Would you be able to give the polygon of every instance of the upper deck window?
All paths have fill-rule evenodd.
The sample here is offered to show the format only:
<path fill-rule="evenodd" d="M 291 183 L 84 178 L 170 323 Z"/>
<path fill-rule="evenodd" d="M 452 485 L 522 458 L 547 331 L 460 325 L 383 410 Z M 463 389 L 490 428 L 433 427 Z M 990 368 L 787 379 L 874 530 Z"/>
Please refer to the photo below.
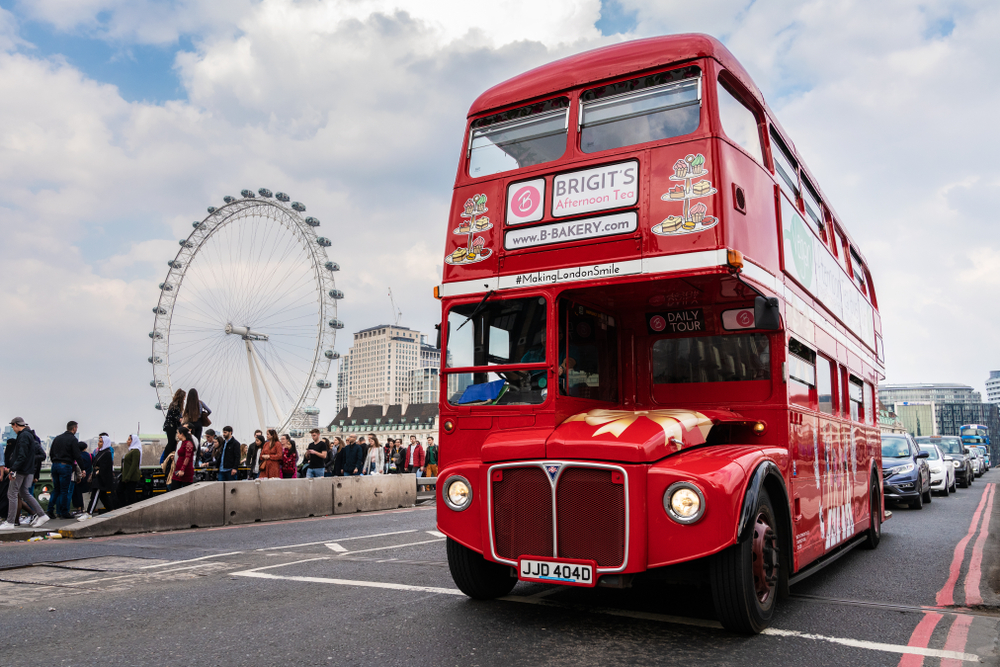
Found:
<path fill-rule="evenodd" d="M 475 120 L 472 124 L 469 148 L 469 176 L 481 177 L 556 160 L 564 154 L 567 143 L 569 98 L 561 97 L 552 100 L 522 107 Z"/>
<path fill-rule="evenodd" d="M 720 78 L 718 89 L 718 98 L 719 114 L 723 129 L 728 137 L 734 141 L 757 160 L 760 164 L 764 165 L 760 134 L 756 116 L 729 88 Z"/>
<path fill-rule="evenodd" d="M 652 349 L 653 381 L 657 384 L 669 384 L 765 380 L 770 379 L 770 365 L 769 342 L 767 335 L 754 333 L 719 336 L 661 339 L 654 342 Z"/>
<path fill-rule="evenodd" d="M 865 282 L 865 275 L 863 265 L 860 259 L 853 249 L 850 251 L 850 255 L 853 273 L 855 281 L 862 293 L 866 293 Z"/>
<path fill-rule="evenodd" d="M 701 75 L 698 67 L 686 67 L 587 90 L 581 96 L 580 126 L 581 134 L 580 144 L 582 152 L 591 153 L 685 135 L 697 130 L 700 120 L 701 90 Z"/>
<path fill-rule="evenodd" d="M 797 199 L 799 190 L 798 181 L 797 164 L 778 135 L 772 129 L 772 156 L 774 161 L 775 171 L 780 186 L 793 200 Z"/>
<path fill-rule="evenodd" d="M 815 227 L 820 230 L 820 234 L 822 238 L 826 239 L 824 228 L 825 228 L 823 218 L 822 207 L 819 202 L 819 198 L 815 193 L 814 189 L 808 181 L 803 180 L 804 187 L 802 192 L 806 215 L 811 219 Z"/>

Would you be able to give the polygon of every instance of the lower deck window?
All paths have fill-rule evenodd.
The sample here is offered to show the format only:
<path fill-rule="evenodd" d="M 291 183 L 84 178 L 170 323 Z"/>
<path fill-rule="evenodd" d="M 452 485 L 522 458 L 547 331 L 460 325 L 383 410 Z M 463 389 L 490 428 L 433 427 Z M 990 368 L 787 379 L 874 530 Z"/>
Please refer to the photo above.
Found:
<path fill-rule="evenodd" d="M 770 379 L 770 354 L 768 337 L 763 334 L 738 334 L 734 335 L 663 339 L 653 342 L 652 351 L 653 381 L 657 384 L 671 384 L 765 380 Z"/>

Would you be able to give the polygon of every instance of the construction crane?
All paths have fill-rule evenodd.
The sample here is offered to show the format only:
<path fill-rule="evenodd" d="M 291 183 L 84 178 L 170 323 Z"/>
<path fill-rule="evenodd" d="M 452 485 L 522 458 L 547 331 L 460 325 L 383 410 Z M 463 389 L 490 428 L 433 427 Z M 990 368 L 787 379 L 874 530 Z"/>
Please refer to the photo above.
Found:
<path fill-rule="evenodd" d="M 392 312 L 393 322 L 394 326 L 399 326 L 401 318 L 402 313 L 397 307 L 394 300 L 391 288 L 390 286 L 388 289 L 388 296 L 389 296 L 392 308 Z"/>

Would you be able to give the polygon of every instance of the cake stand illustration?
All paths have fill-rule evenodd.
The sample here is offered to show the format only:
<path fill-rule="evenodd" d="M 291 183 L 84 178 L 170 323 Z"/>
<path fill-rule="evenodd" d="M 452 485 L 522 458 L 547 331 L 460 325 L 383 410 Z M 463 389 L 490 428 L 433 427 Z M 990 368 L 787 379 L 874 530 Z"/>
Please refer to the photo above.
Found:
<path fill-rule="evenodd" d="M 705 159 L 702 154 L 688 155 L 684 160 L 678 160 L 674 166 L 674 173 L 669 180 L 679 183 L 661 196 L 662 201 L 683 203 L 682 215 L 671 215 L 651 229 L 653 233 L 659 235 L 679 235 L 700 232 L 715 226 L 718 222 L 718 217 L 707 215 L 707 206 L 703 203 L 691 203 L 695 200 L 713 195 L 717 193 L 710 180 L 700 180 L 710 172 L 704 165 Z"/>
<path fill-rule="evenodd" d="M 464 247 L 460 247 L 444 258 L 445 263 L 452 265 L 462 265 L 471 264 L 482 261 L 492 255 L 492 249 L 485 247 L 485 239 L 481 236 L 476 236 L 477 232 L 485 231 L 493 227 L 489 218 L 484 215 L 488 210 L 486 206 L 487 198 L 486 194 L 478 194 L 468 199 L 465 203 L 461 222 L 457 228 L 453 230 L 453 234 L 467 236 L 467 243 Z"/>

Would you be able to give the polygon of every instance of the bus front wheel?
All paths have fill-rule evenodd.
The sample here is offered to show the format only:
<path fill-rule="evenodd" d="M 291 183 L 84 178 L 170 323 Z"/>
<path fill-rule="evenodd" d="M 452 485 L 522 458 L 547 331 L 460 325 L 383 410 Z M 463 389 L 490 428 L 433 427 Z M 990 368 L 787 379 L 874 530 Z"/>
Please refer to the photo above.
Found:
<path fill-rule="evenodd" d="M 714 605 L 720 621 L 725 628 L 731 631 L 747 634 L 759 633 L 769 625 L 774 613 L 780 570 L 779 526 L 767 492 L 762 490 L 755 509 L 753 531 L 751 537 L 713 556 L 710 561 L 710 581 Z"/>
<path fill-rule="evenodd" d="M 485 559 L 482 555 L 448 538 L 447 543 L 447 553 L 450 572 L 458 588 L 469 597 L 482 600 L 498 598 L 508 594 L 518 581 L 510 575 L 511 568 Z"/>

